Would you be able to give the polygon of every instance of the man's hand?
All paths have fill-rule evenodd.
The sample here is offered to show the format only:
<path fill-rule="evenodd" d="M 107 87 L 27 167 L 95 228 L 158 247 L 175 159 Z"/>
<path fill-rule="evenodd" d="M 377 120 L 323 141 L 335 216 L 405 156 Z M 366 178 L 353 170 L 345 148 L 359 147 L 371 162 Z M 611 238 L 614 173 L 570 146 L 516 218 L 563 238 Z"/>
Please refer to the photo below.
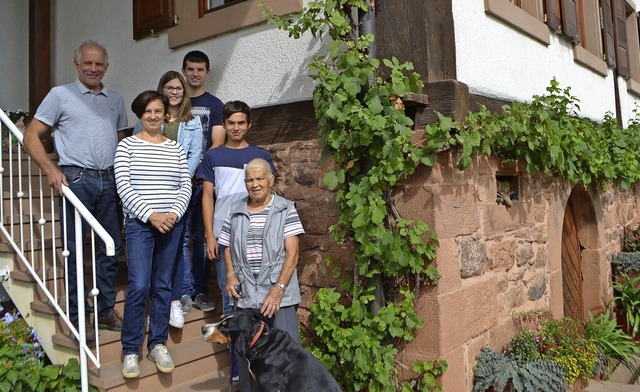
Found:
<path fill-rule="evenodd" d="M 215 260 L 219 259 L 219 248 L 218 243 L 215 237 L 212 236 L 211 238 L 206 238 L 205 240 L 206 246 L 206 250 L 207 258 L 210 260 Z"/>
<path fill-rule="evenodd" d="M 61 197 L 62 193 L 62 184 L 68 186 L 67 178 L 57 166 L 49 166 L 49 169 L 47 173 L 48 182 L 49 186 L 55 190 Z"/>

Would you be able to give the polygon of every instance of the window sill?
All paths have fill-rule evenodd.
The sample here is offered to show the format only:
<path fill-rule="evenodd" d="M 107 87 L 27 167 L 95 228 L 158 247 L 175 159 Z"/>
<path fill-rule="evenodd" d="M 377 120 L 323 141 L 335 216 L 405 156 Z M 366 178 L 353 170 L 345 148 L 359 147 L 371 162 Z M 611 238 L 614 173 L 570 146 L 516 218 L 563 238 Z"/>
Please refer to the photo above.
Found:
<path fill-rule="evenodd" d="M 528 13 L 507 0 L 485 0 L 485 12 L 504 22 L 514 28 L 545 45 L 550 45 L 550 35 L 548 26 Z"/>
<path fill-rule="evenodd" d="M 301 0 L 250 0 L 209 13 L 200 18 L 198 14 L 198 2 L 191 0 L 177 0 L 176 11 L 180 18 L 180 24 L 168 30 L 168 46 L 172 49 L 204 39 L 209 38 L 225 33 L 265 22 L 261 14 L 262 8 L 258 6 L 263 2 L 268 7 L 272 8 L 275 14 L 284 15 L 299 11 L 301 7 Z"/>
<path fill-rule="evenodd" d="M 584 48 L 579 45 L 574 45 L 573 49 L 574 57 L 574 61 L 588 68 L 602 76 L 605 77 L 608 75 L 608 68 L 606 62 Z"/>

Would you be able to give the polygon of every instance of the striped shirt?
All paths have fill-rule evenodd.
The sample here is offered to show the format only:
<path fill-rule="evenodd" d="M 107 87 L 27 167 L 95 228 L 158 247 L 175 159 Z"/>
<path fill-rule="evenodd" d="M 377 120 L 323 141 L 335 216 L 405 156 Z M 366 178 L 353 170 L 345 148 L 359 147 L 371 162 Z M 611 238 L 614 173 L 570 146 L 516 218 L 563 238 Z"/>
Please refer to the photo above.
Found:
<path fill-rule="evenodd" d="M 117 190 L 123 204 L 123 212 L 145 222 L 153 212 L 174 212 L 180 219 L 187 208 L 191 194 L 191 182 L 185 154 L 183 149 L 176 141 L 169 139 L 162 143 L 156 144 L 147 142 L 135 136 L 124 138 L 118 145 L 115 156 L 114 168 Z"/>
<path fill-rule="evenodd" d="M 263 244 L 263 234 L 269 211 L 273 202 L 273 198 L 263 210 L 255 212 L 249 211 L 249 229 L 247 235 L 246 257 L 255 278 L 257 279 L 261 268 Z M 284 239 L 294 236 L 301 235 L 305 233 L 296 209 L 292 208 L 288 212 L 285 222 L 284 233 Z M 231 230 L 229 216 L 224 222 L 218 241 L 220 246 L 230 246 L 230 234 Z"/>

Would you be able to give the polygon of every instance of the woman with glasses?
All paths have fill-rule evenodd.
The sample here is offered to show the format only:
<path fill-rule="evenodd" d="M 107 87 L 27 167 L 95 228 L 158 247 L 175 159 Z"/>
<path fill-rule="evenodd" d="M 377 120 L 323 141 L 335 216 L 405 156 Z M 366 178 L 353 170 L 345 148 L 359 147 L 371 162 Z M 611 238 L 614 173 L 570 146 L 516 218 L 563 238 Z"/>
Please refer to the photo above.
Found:
<path fill-rule="evenodd" d="M 168 138 L 177 141 L 185 151 L 190 175 L 193 176 L 202 156 L 203 132 L 200 118 L 192 114 L 190 99 L 185 99 L 186 82 L 183 76 L 175 71 L 168 71 L 161 77 L 156 91 L 163 93 L 168 99 L 169 103 L 161 130 L 162 134 Z M 184 327 L 184 317 L 180 300 L 182 295 L 182 289 L 185 269 L 182 251 L 179 251 L 176 269 L 173 274 L 173 292 L 169 325 L 178 328 Z M 133 132 L 135 134 L 142 128 L 139 120 Z"/>

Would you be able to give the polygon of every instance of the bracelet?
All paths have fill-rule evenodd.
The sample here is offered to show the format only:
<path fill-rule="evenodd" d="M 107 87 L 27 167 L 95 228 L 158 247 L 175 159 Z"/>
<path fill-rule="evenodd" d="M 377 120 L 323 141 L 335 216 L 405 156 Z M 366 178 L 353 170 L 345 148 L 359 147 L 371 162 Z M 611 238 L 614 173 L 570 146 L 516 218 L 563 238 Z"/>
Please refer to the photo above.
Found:
<path fill-rule="evenodd" d="M 284 291 L 286 290 L 286 285 L 280 282 L 277 282 L 276 285 L 278 287 Z"/>

